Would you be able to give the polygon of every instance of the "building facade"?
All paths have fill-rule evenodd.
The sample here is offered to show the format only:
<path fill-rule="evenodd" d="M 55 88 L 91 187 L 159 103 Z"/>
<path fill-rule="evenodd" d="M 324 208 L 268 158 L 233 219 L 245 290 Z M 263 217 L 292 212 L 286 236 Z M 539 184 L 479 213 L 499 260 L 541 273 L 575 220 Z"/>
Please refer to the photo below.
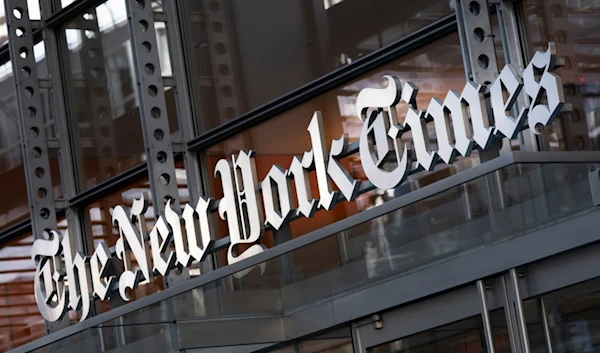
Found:
<path fill-rule="evenodd" d="M 3 201 L 0 211 L 0 352 L 262 352 L 333 353 L 600 352 L 600 151 L 600 1 L 594 0 L 377 0 L 4 0 L 0 37 L 0 186 Z"/>

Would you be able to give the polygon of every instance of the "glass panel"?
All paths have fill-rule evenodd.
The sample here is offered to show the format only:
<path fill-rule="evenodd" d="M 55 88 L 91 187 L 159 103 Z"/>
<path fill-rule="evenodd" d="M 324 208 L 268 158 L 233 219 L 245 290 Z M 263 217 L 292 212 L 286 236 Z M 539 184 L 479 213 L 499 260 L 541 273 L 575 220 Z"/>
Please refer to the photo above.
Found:
<path fill-rule="evenodd" d="M 45 322 L 38 309 L 34 296 L 34 287 L 35 265 L 31 257 L 31 250 L 35 237 L 29 233 L 14 238 L 0 246 L 0 351 L 4 352 L 23 345 L 46 335 Z M 58 220 L 58 230 L 66 233 L 66 219 Z M 71 318 L 72 322 L 76 318 Z"/>
<path fill-rule="evenodd" d="M 6 187 L 0 188 L 0 199 L 5 200 L 0 207 L 0 227 L 4 228 L 28 217 L 29 211 L 24 167 L 23 166 L 20 132 L 18 121 L 18 114 L 17 101 L 14 92 L 14 85 L 11 62 L 10 61 L 0 67 L 0 112 L 0 160 L 0 183 Z"/>
<path fill-rule="evenodd" d="M 368 353 L 427 353 L 433 352 L 440 353 L 483 353 L 487 352 L 485 346 L 482 320 L 480 316 L 476 316 L 468 319 L 462 320 L 452 324 L 446 325 L 417 334 L 388 343 L 373 348 L 367 349 Z"/>
<path fill-rule="evenodd" d="M 227 121 L 266 103 L 298 87 L 395 41 L 453 12 L 447 0 L 429 0 L 411 3 L 389 0 L 373 2 L 358 0 L 331 1 L 327 0 L 305 0 L 287 1 L 265 0 L 256 1 L 232 0 L 187 0 L 182 2 L 184 15 L 183 22 L 189 26 L 190 40 L 189 46 L 194 56 L 196 90 L 201 102 L 203 114 L 199 114 L 199 125 L 204 130 L 209 130 Z"/>
<path fill-rule="evenodd" d="M 211 147 L 206 151 L 208 170 L 208 175 L 214 175 L 214 167 L 219 159 L 227 158 L 243 149 L 256 151 L 256 167 L 258 180 L 262 180 L 273 165 L 281 165 L 284 169 L 289 168 L 293 156 L 301 156 L 312 148 L 307 128 L 315 111 L 322 111 L 326 141 L 330 141 L 346 134 L 350 142 L 358 141 L 363 122 L 355 115 L 355 101 L 359 91 L 367 87 L 383 88 L 387 83 L 382 76 L 392 74 L 398 76 L 402 82 L 413 81 L 419 88 L 418 107 L 426 107 L 433 97 L 439 97 L 443 100 L 449 89 L 463 90 L 465 79 L 462 58 L 458 36 L 453 34 L 380 68 L 356 80 L 332 90 L 265 122 Z M 295 237 L 309 232 L 372 207 L 478 164 L 478 153 L 475 151 L 470 158 L 458 158 L 456 163 L 450 166 L 443 164 L 438 165 L 434 172 L 421 172 L 409 177 L 407 181 L 394 190 L 369 192 L 358 197 L 355 202 L 341 202 L 330 212 L 317 212 L 316 216 L 310 219 L 300 219 L 291 223 L 291 236 Z M 343 165 L 355 179 L 366 180 L 358 153 L 342 160 Z M 222 187 L 219 179 L 210 177 L 212 198 L 222 198 Z M 219 237 L 228 236 L 226 224 L 219 219 L 217 223 Z M 433 124 L 428 124 L 429 134 L 433 149 L 437 148 L 437 144 Z M 402 103 L 397 106 L 399 119 L 404 119 L 408 108 L 407 104 Z M 313 192 L 317 193 L 315 172 L 309 174 Z M 264 244 L 270 247 L 274 244 L 273 237 L 269 233 L 264 239 Z M 411 132 L 402 135 L 403 140 L 411 141 Z"/>
<path fill-rule="evenodd" d="M 563 353 L 592 353 L 600 351 L 600 277 L 526 301 L 526 315 L 532 348 L 537 345 L 537 352 L 549 352 L 542 322 L 543 318 L 542 305 L 545 307 L 550 339 L 552 343 L 552 352 Z"/>
<path fill-rule="evenodd" d="M 31 20 L 40 20 L 41 18 L 40 0 L 27 0 L 27 4 L 29 13 L 29 16 Z"/>
<path fill-rule="evenodd" d="M 17 102 L 15 94 L 11 63 L 10 61 L 0 66 L 0 186 L 0 199 L 5 200 L 0 207 L 0 230 L 25 219 L 29 216 L 29 210 L 25 177 L 25 171 L 23 165 Z M 62 198 L 57 150 L 49 150 L 50 164 L 54 196 Z M 48 90 L 42 90 L 41 93 L 44 118 L 48 123 L 48 130 L 52 126 L 50 110 L 50 99 Z M 43 73 L 45 69 L 45 60 L 43 60 L 43 49 L 40 55 L 40 44 L 34 47 L 38 64 L 38 70 Z M 42 49 L 44 43 L 40 43 Z"/>
<path fill-rule="evenodd" d="M 255 269 L 244 276 L 233 276 L 228 280 L 212 283 L 202 292 L 206 298 L 218 294 L 221 301 L 220 311 L 216 311 L 217 316 L 247 313 L 274 313 L 298 307 L 394 274 L 403 273 L 478 248 L 522 234 L 543 224 L 554 223 L 565 217 L 593 207 L 589 190 L 588 171 L 591 165 L 533 165 L 513 165 L 502 170 L 498 176 L 482 177 L 422 200 L 309 245 L 268 261 L 261 266 L 264 273 Z M 487 188 L 485 184 L 498 177 L 501 181 L 497 194 Z M 217 291 L 222 286 L 226 287 L 226 295 Z M 502 208 L 500 195 L 507 195 Z M 539 210 L 546 208 L 547 212 L 532 212 L 526 210 Z M 242 299 L 252 296 L 253 300 Z M 229 280 L 235 285 L 230 287 Z"/>
<path fill-rule="evenodd" d="M 64 32 L 69 53 L 68 64 L 70 97 L 78 97 L 70 99 L 70 117 L 74 120 L 81 149 L 82 166 L 85 183 L 81 186 L 80 191 L 87 189 L 136 165 L 145 161 L 145 155 L 135 77 L 125 2 L 121 0 L 109 0 L 101 5 L 88 11 L 64 27 Z M 168 49 L 165 23 L 156 22 L 156 33 L 162 74 L 168 76 L 172 75 Z M 173 138 L 180 139 L 174 88 L 166 88 L 167 113 Z"/>
<path fill-rule="evenodd" d="M 593 0 L 560 0 L 554 1 L 532 0 L 525 0 L 524 5 L 528 23 L 527 30 L 532 52 L 536 50 L 545 50 L 548 42 L 555 42 L 558 54 L 565 59 L 565 66 L 555 72 L 561 77 L 565 88 L 565 99 L 573 105 L 574 111 L 569 113 L 564 113 L 559 116 L 559 121 L 546 129 L 549 135 L 551 149 L 559 150 L 598 150 L 600 146 L 600 83 L 598 79 L 600 74 L 600 67 L 598 63 L 600 59 L 600 2 Z"/>
<path fill-rule="evenodd" d="M 511 349 L 509 336 L 508 329 L 506 321 L 506 316 L 505 309 L 499 309 L 494 311 L 490 312 L 490 321 L 492 328 L 492 332 L 494 343 L 495 353 L 511 353 Z"/>
<path fill-rule="evenodd" d="M 0 351 L 7 351 L 46 335 L 44 321 L 38 310 L 34 297 L 33 284 L 35 269 L 35 265 L 31 257 L 31 247 L 33 243 L 33 236 L 25 234 L 1 246 L 0 251 Z"/>

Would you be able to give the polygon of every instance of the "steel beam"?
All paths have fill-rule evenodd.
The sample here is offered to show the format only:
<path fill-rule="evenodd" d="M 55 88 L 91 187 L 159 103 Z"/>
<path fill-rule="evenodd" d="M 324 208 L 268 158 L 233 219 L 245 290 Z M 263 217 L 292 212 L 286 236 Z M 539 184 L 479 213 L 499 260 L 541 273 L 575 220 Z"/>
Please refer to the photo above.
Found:
<path fill-rule="evenodd" d="M 26 0 L 6 0 L 5 5 L 5 12 L 7 21 L 10 53 L 19 114 L 19 125 L 22 145 L 23 159 L 32 224 L 32 231 L 36 239 L 49 237 L 47 231 L 58 229 L 50 166 L 39 80 L 33 48 L 34 44 L 32 24 L 30 20 Z M 55 323 L 47 323 L 47 330 L 56 331 L 69 325 L 68 317 Z M 54 261 L 55 270 L 59 270 L 62 266 L 60 261 Z"/>
<path fill-rule="evenodd" d="M 107 79 L 107 71 L 105 64 L 104 50 L 97 18 L 97 13 L 93 7 L 74 21 L 81 33 L 82 46 L 80 51 L 82 76 L 86 88 L 90 95 L 84 111 L 73 113 L 78 114 L 89 114 L 91 118 L 92 128 L 100 178 L 102 180 L 112 177 L 118 173 L 117 157 L 118 153 L 116 144 L 113 119 L 111 115 L 110 89 Z"/>
<path fill-rule="evenodd" d="M 196 119 L 201 113 L 195 110 L 196 106 L 193 103 L 191 86 L 189 72 L 193 72 L 189 55 L 186 55 L 184 38 L 186 34 L 182 25 L 183 22 L 180 16 L 180 3 L 175 1 L 168 1 L 163 4 L 167 25 L 167 30 L 170 56 L 175 84 L 179 129 L 181 133 L 182 143 L 185 147 L 185 141 L 190 141 L 196 136 L 199 124 Z M 204 185 L 202 174 L 202 168 L 200 164 L 198 153 L 185 148 L 184 155 L 184 162 L 186 173 L 188 188 L 190 195 L 190 201 L 195 202 L 201 197 L 207 195 Z M 215 268 L 212 257 L 208 257 L 206 261 L 200 264 L 201 273 L 205 273 Z"/>
<path fill-rule="evenodd" d="M 237 117 L 241 112 L 240 100 L 238 97 L 239 91 L 236 86 L 236 73 L 234 69 L 233 47 L 234 43 L 231 41 L 229 32 L 230 25 L 229 23 L 230 17 L 227 13 L 226 6 L 227 2 L 222 0 L 202 0 L 205 20 L 207 37 L 211 55 L 210 60 L 214 77 L 214 81 L 219 118 L 220 124 L 225 123 Z"/>
<path fill-rule="evenodd" d="M 523 13 L 521 3 L 510 0 L 502 0 L 499 5 L 498 19 L 501 35 L 506 64 L 511 64 L 521 73 L 524 69 L 528 62 L 528 51 L 524 30 L 527 26 L 524 22 Z M 519 133 L 519 138 L 521 150 L 528 151 L 538 151 L 549 150 L 548 140 L 544 134 L 536 134 L 532 128 Z M 530 106 L 526 95 L 521 95 L 517 98 L 516 107 L 517 112 L 522 107 Z"/>
<path fill-rule="evenodd" d="M 153 11 L 150 1 L 140 0 L 127 0 L 128 23 L 133 57 L 134 70 L 136 74 L 137 89 L 140 105 L 140 114 L 153 200 L 153 206 L 158 216 L 164 214 L 164 203 L 171 198 L 179 208 L 178 191 L 176 180 L 174 160 L 169 123 L 167 115 L 167 109 L 155 30 Z"/>
<path fill-rule="evenodd" d="M 499 74 L 499 70 L 496 55 L 488 2 L 487 0 L 474 0 L 472 1 L 460 0 L 455 1 L 457 19 L 459 23 L 459 31 L 465 66 L 466 80 L 481 84 L 487 84 L 493 82 Z"/>
<path fill-rule="evenodd" d="M 564 60 L 565 64 L 562 68 L 560 75 L 564 83 L 567 102 L 571 104 L 570 111 L 563 112 L 560 119 L 565 131 L 565 142 L 567 150 L 589 150 L 593 149 L 589 136 L 589 132 L 580 80 L 581 76 L 578 69 L 578 61 L 575 47 L 574 34 L 572 24 L 572 20 L 569 15 L 569 7 L 566 0 L 545 0 L 539 2 L 543 8 L 545 17 L 544 20 L 547 30 L 548 37 L 556 41 L 559 54 Z"/>
<path fill-rule="evenodd" d="M 43 28 L 47 64 L 50 72 L 50 82 L 52 93 L 52 107 L 55 127 L 59 148 L 59 161 L 63 193 L 66 200 L 73 198 L 80 191 L 80 187 L 84 182 L 81 165 L 80 147 L 77 133 L 73 133 L 76 129 L 69 118 L 69 113 L 66 88 L 63 84 L 68 73 L 63 68 L 69 68 L 62 62 L 61 47 L 67 48 L 63 36 L 58 35 L 54 29 L 45 27 Z M 74 251 L 90 254 L 94 252 L 94 243 L 90 231 L 88 215 L 85 208 L 67 205 L 65 212 L 71 245 Z M 61 7 L 60 0 L 42 1 L 40 7 L 42 18 L 48 18 Z M 99 312 L 97 305 L 92 305 L 92 316 Z"/>
<path fill-rule="evenodd" d="M 317 305 L 333 307 L 335 317 L 329 326 L 334 326 L 408 303 L 415 300 L 467 284 L 479 279 L 504 272 L 515 266 L 521 266 L 586 246 L 598 241 L 598 236 L 593 230 L 600 211 L 592 210 L 560 223 L 537 229 L 508 241 L 500 242 L 452 258 L 444 262 L 425 267 L 419 271 L 409 272 L 402 276 L 374 284 L 360 291 L 352 291 Z M 135 312 L 181 294 L 230 276 L 234 273 L 280 256 L 360 224 L 458 185 L 514 163 L 560 162 L 558 158 L 576 157 L 570 161 L 598 160 L 598 153 L 569 153 L 547 152 L 506 155 L 403 196 L 399 197 L 380 206 L 360 213 L 317 230 L 242 261 L 192 279 L 180 285 L 140 299 L 72 326 L 59 333 L 48 336 L 19 348 L 16 352 L 30 351 L 124 315 Z M 302 312 L 310 314 L 302 318 L 311 320 L 322 311 L 310 311 L 315 307 L 308 307 L 298 311 L 289 311 L 284 314 L 302 317 Z M 576 224 L 582 230 L 570 237 L 564 237 L 565 232 Z M 458 276 L 439 276 L 440 272 L 458 274 Z M 583 266 L 592 269 L 585 274 L 592 276 L 596 267 Z M 486 263 L 486 266 L 473 266 L 472 263 Z M 556 278 L 570 280 L 569 275 Z M 476 300 L 473 304 L 479 309 L 480 303 Z M 573 267 L 563 267 L 568 271 L 573 272 Z M 591 249 L 591 255 L 597 253 L 597 249 Z M 594 261 L 598 256 L 590 256 Z M 302 329 L 310 330 L 304 325 Z M 373 301 L 374 296 L 379 300 Z"/>
<path fill-rule="evenodd" d="M 126 0 L 127 11 L 133 61 L 136 74 L 140 113 L 152 196 L 152 203 L 157 217 L 164 214 L 166 200 L 171 200 L 175 211 L 180 213 L 180 201 L 178 195 L 178 189 L 175 171 L 174 154 L 172 143 L 165 95 L 155 28 L 154 12 L 149 0 Z M 164 279 L 165 287 L 186 281 L 189 277 L 189 269 L 185 268 L 180 275 L 171 274 Z M 183 305 L 169 310 L 184 310 Z M 189 128 L 191 124 L 187 123 L 181 130 Z"/>

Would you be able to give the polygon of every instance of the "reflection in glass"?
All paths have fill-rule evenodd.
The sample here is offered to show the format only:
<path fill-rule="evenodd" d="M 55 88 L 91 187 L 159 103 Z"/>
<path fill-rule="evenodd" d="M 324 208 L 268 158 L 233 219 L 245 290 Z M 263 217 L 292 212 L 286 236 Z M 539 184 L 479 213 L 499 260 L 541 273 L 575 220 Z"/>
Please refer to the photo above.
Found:
<path fill-rule="evenodd" d="M 149 319 L 164 322 L 176 319 L 167 307 L 192 298 L 194 304 L 188 303 L 185 311 L 177 315 L 177 320 L 195 320 L 201 317 L 218 317 L 243 315 L 278 315 L 285 311 L 305 307 L 388 278 L 436 264 L 475 250 L 525 234 L 530 231 L 594 209 L 589 190 L 588 171 L 597 164 L 570 164 L 532 165 L 520 164 L 507 167 L 500 185 L 495 190 L 502 189 L 503 193 L 489 193 L 481 186 L 488 180 L 485 176 L 416 202 L 395 211 L 268 260 L 249 269 L 242 270 L 244 277 L 240 278 L 239 272 L 214 281 L 121 318 L 125 324 L 144 322 Z M 388 246 L 385 252 L 370 253 L 366 251 L 370 241 L 374 249 L 384 248 L 376 243 L 378 236 L 371 231 L 371 225 L 384 217 L 383 225 Z M 503 343 L 508 342 L 504 333 L 496 329 L 495 333 Z M 475 212 L 468 214 L 466 199 L 470 201 Z M 544 204 L 548 206 L 548 213 L 538 213 Z M 504 194 L 511 196 L 502 203 L 500 197 Z M 341 239 L 345 241 L 345 246 L 339 246 Z M 498 314 L 501 322 L 503 315 Z"/>
<path fill-rule="evenodd" d="M 206 152 L 210 176 L 214 175 L 213 169 L 219 159 L 227 158 L 243 149 L 256 151 L 256 167 L 258 180 L 262 180 L 272 166 L 277 164 L 287 170 L 294 156 L 302 156 L 304 152 L 312 149 L 307 127 L 315 111 L 321 111 L 323 116 L 325 140 L 329 149 L 331 141 L 345 134 L 351 142 L 357 141 L 363 124 L 356 115 L 355 101 L 359 91 L 367 87 L 382 88 L 386 83 L 383 75 L 397 75 L 402 82 L 412 81 L 419 87 L 418 106 L 423 110 L 433 97 L 444 98 L 450 89 L 462 90 L 465 83 L 465 78 L 459 40 L 457 35 L 453 34 L 443 38 L 435 43 L 418 50 L 355 80 L 332 90 L 210 148 Z M 274 236 L 268 233 L 263 242 L 268 248 L 290 237 L 301 235 L 380 204 L 418 188 L 424 186 L 478 164 L 477 151 L 469 158 L 459 158 L 453 166 L 438 165 L 433 172 L 422 172 L 415 174 L 395 190 L 369 192 L 358 197 L 355 202 L 341 202 L 331 211 L 318 213 L 310 220 L 303 218 L 291 222 L 289 234 L 282 232 Z M 355 179 L 366 180 L 358 153 L 342 160 L 342 164 Z M 217 198 L 222 197 L 220 180 L 210 177 L 212 197 Z M 409 105 L 401 102 L 397 107 L 400 124 L 404 120 Z M 216 223 L 219 237 L 227 236 L 228 232 L 225 223 L 220 221 Z M 436 140 L 433 124 L 429 124 L 429 135 L 433 148 L 436 148 Z M 310 173 L 310 180 L 315 198 L 318 192 L 315 173 Z M 411 132 L 402 135 L 403 140 L 411 142 Z"/>
<path fill-rule="evenodd" d="M 526 316 L 532 349 L 537 346 L 537 351 L 542 352 L 549 351 L 545 334 L 549 334 L 553 352 L 562 353 L 594 353 L 600 351 L 600 278 L 591 280 L 569 287 L 526 301 Z M 547 322 L 549 331 L 545 333 L 543 325 L 544 318 Z"/>
<path fill-rule="evenodd" d="M 464 219 L 438 227 L 437 232 L 427 232 L 416 227 L 409 227 L 399 232 L 391 230 L 399 224 L 390 224 L 390 237 L 399 238 L 394 271 L 380 271 L 375 278 L 368 276 L 366 255 L 347 261 L 341 255 L 341 249 L 322 243 L 330 241 L 334 244 L 339 237 L 335 234 L 264 262 L 265 272 L 262 276 L 257 266 L 253 267 L 241 283 L 239 279 L 240 272 L 225 276 L 203 285 L 103 323 L 102 327 L 118 326 L 127 333 L 136 331 L 135 326 L 142 323 L 158 332 L 163 324 L 176 321 L 181 324 L 187 320 L 196 331 L 202 325 L 214 326 L 214 318 L 232 319 L 268 315 L 279 315 L 299 307 L 306 308 L 315 303 L 322 303 L 347 291 L 360 288 L 390 276 L 398 276 L 409 271 L 525 234 L 530 231 L 594 209 L 589 190 L 588 172 L 598 164 L 565 164 L 535 165 L 528 169 L 522 164 L 505 167 L 515 184 L 499 186 L 513 196 L 503 207 L 498 202 L 497 196 L 478 192 L 471 187 L 463 188 L 464 192 L 474 193 L 471 198 L 491 207 L 474 219 Z M 476 353 L 482 346 L 481 322 L 467 320 L 460 324 L 447 326 L 455 334 L 432 337 L 427 334 L 418 334 L 420 345 L 434 345 L 437 338 L 449 339 L 448 347 L 459 341 L 472 343 Z M 446 193 L 437 194 L 413 204 L 416 209 L 423 206 L 426 218 L 464 206 L 454 202 L 452 189 Z M 506 329 L 505 314 L 500 311 L 491 312 L 495 345 L 500 353 L 508 352 L 509 342 Z M 51 344 L 52 348 L 84 341 L 98 332 L 94 329 L 90 329 Z M 540 209 L 542 204 L 549 206 L 549 213 L 533 215 L 522 211 Z M 592 291 L 590 303 L 597 297 L 598 283 L 594 283 Z M 576 307 L 567 311 L 572 320 L 578 320 Z M 363 248 L 365 238 L 358 236 L 356 249 Z M 438 240 L 450 232 L 449 240 L 439 246 Z M 330 261 L 329 266 L 313 265 L 319 261 Z M 296 264 L 288 260 L 301 253 Z M 593 321 L 593 313 L 589 310 L 589 321 Z M 531 173 L 540 167 L 543 173 Z M 590 333 L 595 336 L 595 328 L 590 328 Z M 233 290 L 231 283 L 240 285 Z M 402 214 L 404 208 L 393 212 Z M 407 215 L 405 219 L 411 224 L 411 218 Z M 178 313 L 172 308 L 183 308 Z M 362 234 L 358 225 L 356 234 Z M 408 244 L 401 243 L 406 237 Z M 229 345 L 230 341 L 218 345 Z M 206 342 L 202 336 L 197 339 Z"/>
<path fill-rule="evenodd" d="M 549 138 L 550 148 L 554 150 L 598 150 L 600 146 L 600 64 L 600 42 L 596 39 L 600 38 L 600 2 L 595 0 L 585 1 L 562 0 L 558 1 L 526 0 L 524 6 L 527 18 L 527 30 L 532 53 L 536 50 L 545 50 L 548 42 L 555 42 L 558 54 L 565 59 L 565 66 L 555 72 L 561 77 L 565 88 L 565 97 L 567 102 L 573 105 L 574 110 L 560 115 L 557 122 L 546 129 Z"/>
<path fill-rule="evenodd" d="M 20 132 L 18 120 L 19 115 L 14 87 L 11 62 L 10 61 L 0 66 L 0 185 L 5 186 L 0 189 L 0 199 L 4 200 L 0 205 L 0 229 L 4 228 L 24 219 L 29 216 L 29 211 L 25 178 L 25 171 L 23 165 Z M 49 150 L 50 165 L 54 197 L 62 197 L 57 150 Z M 46 131 L 47 137 L 52 137 L 53 128 L 49 90 L 43 89 L 39 92 L 42 100 L 42 113 L 46 121 Z M 34 46 L 34 52 L 40 77 L 47 77 L 47 69 L 44 52 L 44 43 L 42 42 Z"/>
<path fill-rule="evenodd" d="M 71 118 L 75 121 L 85 184 L 79 187 L 81 192 L 144 161 L 145 157 L 140 114 L 127 20 L 125 2 L 118 0 L 110 0 L 88 11 L 64 27 L 64 33 L 69 52 L 70 84 L 70 104 Z M 170 63 L 166 60 L 168 53 L 166 46 L 166 30 L 163 23 L 156 33 L 161 51 L 161 67 L 163 72 L 170 72 Z M 172 132 L 178 130 L 173 98 L 167 98 L 168 110 Z M 174 96 L 173 89 L 168 89 L 168 97 Z"/>
<path fill-rule="evenodd" d="M 194 80 L 202 107 L 199 124 L 204 131 L 209 130 L 355 60 L 389 44 L 451 13 L 450 2 L 445 0 L 430 0 L 410 3 L 388 0 L 371 2 L 359 0 L 331 1 L 325 0 L 311 1 L 301 0 L 289 1 L 263 0 L 250 2 L 242 0 L 216 0 L 204 1 L 188 0 L 182 2 L 184 16 L 182 21 L 187 24 L 191 42 L 187 44 L 194 56 Z"/>
<path fill-rule="evenodd" d="M 366 350 L 370 353 L 428 353 L 432 352 L 441 353 L 482 353 L 487 352 L 485 347 L 482 321 L 480 316 L 477 316 L 433 329 L 401 339 L 375 347 Z"/>
<path fill-rule="evenodd" d="M 30 342 L 46 335 L 45 323 L 39 312 L 34 296 L 34 285 L 35 265 L 31 257 L 31 250 L 34 240 L 34 236 L 30 234 L 24 234 L 0 246 L 0 351 L 4 352 Z M 66 220 L 62 219 L 58 223 L 58 230 L 66 233 Z M 71 316 L 72 322 L 78 319 Z"/>
<path fill-rule="evenodd" d="M 89 219 L 90 233 L 92 234 L 94 250 L 100 241 L 104 241 L 108 247 L 114 247 L 119 237 L 119 233 L 118 228 L 114 227 L 112 223 L 112 211 L 115 206 L 121 205 L 130 209 L 134 200 L 140 198 L 144 192 L 147 194 L 149 203 L 148 209 L 145 215 L 146 226 L 148 231 L 152 230 L 157 216 L 154 209 L 150 184 L 148 178 L 144 178 L 117 191 L 103 197 L 99 200 L 89 205 L 87 209 Z M 164 289 L 163 278 L 157 275 L 153 283 L 143 284 L 133 291 L 131 295 L 132 300 L 150 295 Z M 185 172 L 182 161 L 176 164 L 176 176 L 180 202 L 184 204 L 189 202 L 189 195 L 187 181 Z M 107 302 L 100 302 L 101 311 L 109 311 L 117 302 Z M 118 266 L 122 266 L 122 262 L 118 261 Z M 114 293 L 113 297 L 118 297 L 118 293 Z M 115 273 L 117 276 L 120 272 Z"/>

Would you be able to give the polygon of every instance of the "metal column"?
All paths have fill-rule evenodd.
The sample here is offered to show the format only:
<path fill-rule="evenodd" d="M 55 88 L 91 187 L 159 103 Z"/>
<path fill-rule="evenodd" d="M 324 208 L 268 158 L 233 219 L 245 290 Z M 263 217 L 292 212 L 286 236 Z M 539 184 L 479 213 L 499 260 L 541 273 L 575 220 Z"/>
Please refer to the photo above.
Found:
<path fill-rule="evenodd" d="M 154 23 L 153 10 L 149 1 L 139 0 L 127 0 L 128 23 L 137 82 L 137 89 L 140 105 L 140 113 L 153 200 L 153 205 L 157 215 L 164 214 L 164 203 L 169 199 L 173 199 L 175 204 L 179 208 L 178 191 L 175 174 L 174 158 L 163 83 Z"/>
<path fill-rule="evenodd" d="M 565 89 L 565 94 L 567 101 L 570 105 L 564 109 L 560 121 L 564 127 L 566 148 L 568 150 L 592 150 L 592 145 L 589 136 L 589 131 L 584 104 L 584 99 L 581 89 L 580 84 L 581 75 L 578 71 L 578 62 L 576 57 L 575 42 L 573 38 L 572 27 L 569 17 L 567 1 L 563 0 L 545 0 L 540 2 L 544 9 L 545 24 L 547 28 L 547 33 L 549 38 L 557 43 L 558 53 L 564 60 L 565 64 L 562 68 L 560 73 Z"/>
<path fill-rule="evenodd" d="M 506 63 L 512 65 L 521 73 L 527 64 L 527 54 L 526 41 L 523 37 L 523 28 L 525 28 L 523 21 L 523 15 L 520 3 L 512 0 L 502 0 L 499 7 L 499 25 L 502 37 L 503 49 L 504 50 Z M 549 150 L 548 139 L 542 134 L 536 134 L 532 128 L 519 133 L 519 138 L 521 146 L 521 150 L 532 151 Z M 517 110 L 529 105 L 526 95 L 522 94 L 517 98 L 516 107 Z"/>
<path fill-rule="evenodd" d="M 62 43 L 60 39 L 64 38 L 53 29 L 45 27 L 44 32 L 44 41 L 46 53 L 46 59 L 49 71 L 53 73 L 50 78 L 50 84 L 52 92 L 52 107 L 59 151 L 62 189 L 64 194 L 66 211 L 66 216 L 71 244 L 74 251 L 90 254 L 94 252 L 94 244 L 88 223 L 89 219 L 86 210 L 69 206 L 67 201 L 77 195 L 83 182 L 81 163 L 77 163 L 80 159 L 79 150 L 79 141 L 73 131 L 74 129 L 69 120 L 68 104 L 66 100 L 67 94 L 63 85 L 65 74 L 61 60 L 60 50 Z M 42 1 L 40 7 L 43 19 L 48 18 L 57 10 L 61 8 L 60 0 Z M 91 316 L 99 312 L 97 305 L 92 305 Z"/>
<path fill-rule="evenodd" d="M 500 72 L 498 65 L 492 27 L 490 8 L 488 0 L 457 0 L 455 3 L 460 41 L 462 49 L 466 80 L 488 86 L 485 93 L 488 94 L 489 84 L 495 81 Z M 503 219 L 497 219 L 492 215 L 495 208 L 503 208 L 504 202 L 503 182 L 500 174 L 496 172 L 485 177 L 485 181 L 488 194 L 488 206 L 493 224 L 502 224 Z M 479 151 L 479 156 L 481 163 L 498 157 L 500 153 L 511 153 L 510 139 L 505 138 L 501 140 L 494 139 L 494 145 L 488 149 Z M 464 188 L 465 203 L 470 206 L 468 189 Z M 467 219 L 470 220 L 471 216 L 469 212 Z M 488 116 L 493 116 L 490 110 Z"/>
<path fill-rule="evenodd" d="M 167 33 L 169 37 L 169 49 L 175 84 L 173 88 L 176 92 L 178 119 L 182 140 L 179 144 L 184 155 L 184 162 L 189 192 L 191 201 L 195 202 L 202 196 L 206 195 L 202 176 L 201 167 L 197 153 L 187 149 L 186 142 L 191 140 L 197 135 L 197 122 L 195 117 L 201 114 L 194 110 L 193 98 L 191 96 L 190 84 L 189 80 L 194 78 L 188 76 L 188 72 L 194 72 L 190 68 L 190 59 L 186 54 L 184 47 L 184 40 L 185 32 L 181 25 L 182 21 L 179 14 L 179 2 L 173 1 L 168 1 L 163 4 L 167 25 Z M 208 257 L 205 261 L 200 264 L 201 273 L 207 272 L 213 269 L 212 257 Z"/>
<path fill-rule="evenodd" d="M 175 210 L 180 213 L 180 204 L 178 194 L 178 189 L 175 172 L 174 155 L 166 103 L 155 29 L 155 23 L 153 9 L 149 1 L 139 0 L 126 0 L 128 16 L 128 21 L 134 65 L 136 74 L 142 127 L 153 200 L 153 205 L 156 216 L 164 214 L 165 202 L 171 198 Z M 165 287 L 173 283 L 185 281 L 189 278 L 189 271 L 185 268 L 179 276 L 172 274 L 165 278 Z M 186 125 L 181 128 L 186 129 L 190 125 Z"/>
<path fill-rule="evenodd" d="M 199 117 L 202 117 L 202 111 L 194 102 L 193 96 L 195 91 L 195 75 L 188 74 L 195 71 L 193 67 L 194 59 L 185 46 L 189 42 L 185 24 L 186 19 L 183 19 L 181 3 L 176 1 L 168 1 L 163 3 L 164 11 L 167 24 L 167 33 L 169 37 L 169 49 L 175 85 L 177 103 L 178 119 L 182 138 L 181 145 L 184 156 L 184 162 L 190 195 L 190 201 L 195 202 L 201 197 L 207 195 L 206 189 L 208 185 L 203 176 L 207 175 L 207 168 L 206 163 L 202 164 L 200 160 L 201 153 L 188 150 L 185 142 L 193 140 L 201 126 Z M 219 311 L 221 302 L 220 297 L 221 293 L 207 297 L 201 291 L 195 291 L 192 297 L 179 297 L 184 303 L 175 305 L 185 310 L 186 304 L 193 301 L 193 305 L 187 305 L 188 312 L 192 308 L 200 315 L 204 315 L 210 310 Z M 199 264 L 200 273 L 206 273 L 217 268 L 214 254 Z M 189 272 L 184 275 L 168 278 L 173 283 L 182 282 L 190 277 Z M 216 233 L 211 232 L 212 236 L 216 239 Z M 212 5 L 213 11 L 216 5 Z M 227 70 L 223 70 L 225 75 Z"/>
<path fill-rule="evenodd" d="M 45 231 L 57 229 L 57 221 L 52 181 L 50 173 L 50 165 L 40 90 L 40 84 L 33 50 L 34 42 L 32 34 L 32 27 L 27 6 L 27 0 L 6 0 L 5 9 L 8 28 L 9 46 L 19 111 L 19 125 L 21 137 L 24 167 L 29 199 L 33 234 L 36 239 L 46 237 Z M 56 331 L 69 325 L 69 320 L 67 315 L 63 320 L 53 323 L 47 323 L 48 331 Z M 56 261 L 55 266 L 61 267 L 61 261 Z"/>
<path fill-rule="evenodd" d="M 105 64 L 104 50 L 95 8 L 79 17 L 75 23 L 82 34 L 81 63 L 83 82 L 91 95 L 83 113 L 91 116 L 93 132 L 93 140 L 98 161 L 99 173 L 101 177 L 99 181 L 105 180 L 116 175 L 118 171 L 117 155 L 118 151 L 115 139 L 114 129 L 107 77 L 107 71 Z"/>
<path fill-rule="evenodd" d="M 238 97 L 238 90 L 236 87 L 236 73 L 234 69 L 233 48 L 233 44 L 230 39 L 230 27 L 228 22 L 230 17 L 226 12 L 226 2 L 222 0 L 202 0 L 204 11 L 204 18 L 206 22 L 206 30 L 211 53 L 212 71 L 214 75 L 214 81 L 217 100 L 218 104 L 220 123 L 222 124 L 236 117 L 241 113 L 241 109 Z"/>

